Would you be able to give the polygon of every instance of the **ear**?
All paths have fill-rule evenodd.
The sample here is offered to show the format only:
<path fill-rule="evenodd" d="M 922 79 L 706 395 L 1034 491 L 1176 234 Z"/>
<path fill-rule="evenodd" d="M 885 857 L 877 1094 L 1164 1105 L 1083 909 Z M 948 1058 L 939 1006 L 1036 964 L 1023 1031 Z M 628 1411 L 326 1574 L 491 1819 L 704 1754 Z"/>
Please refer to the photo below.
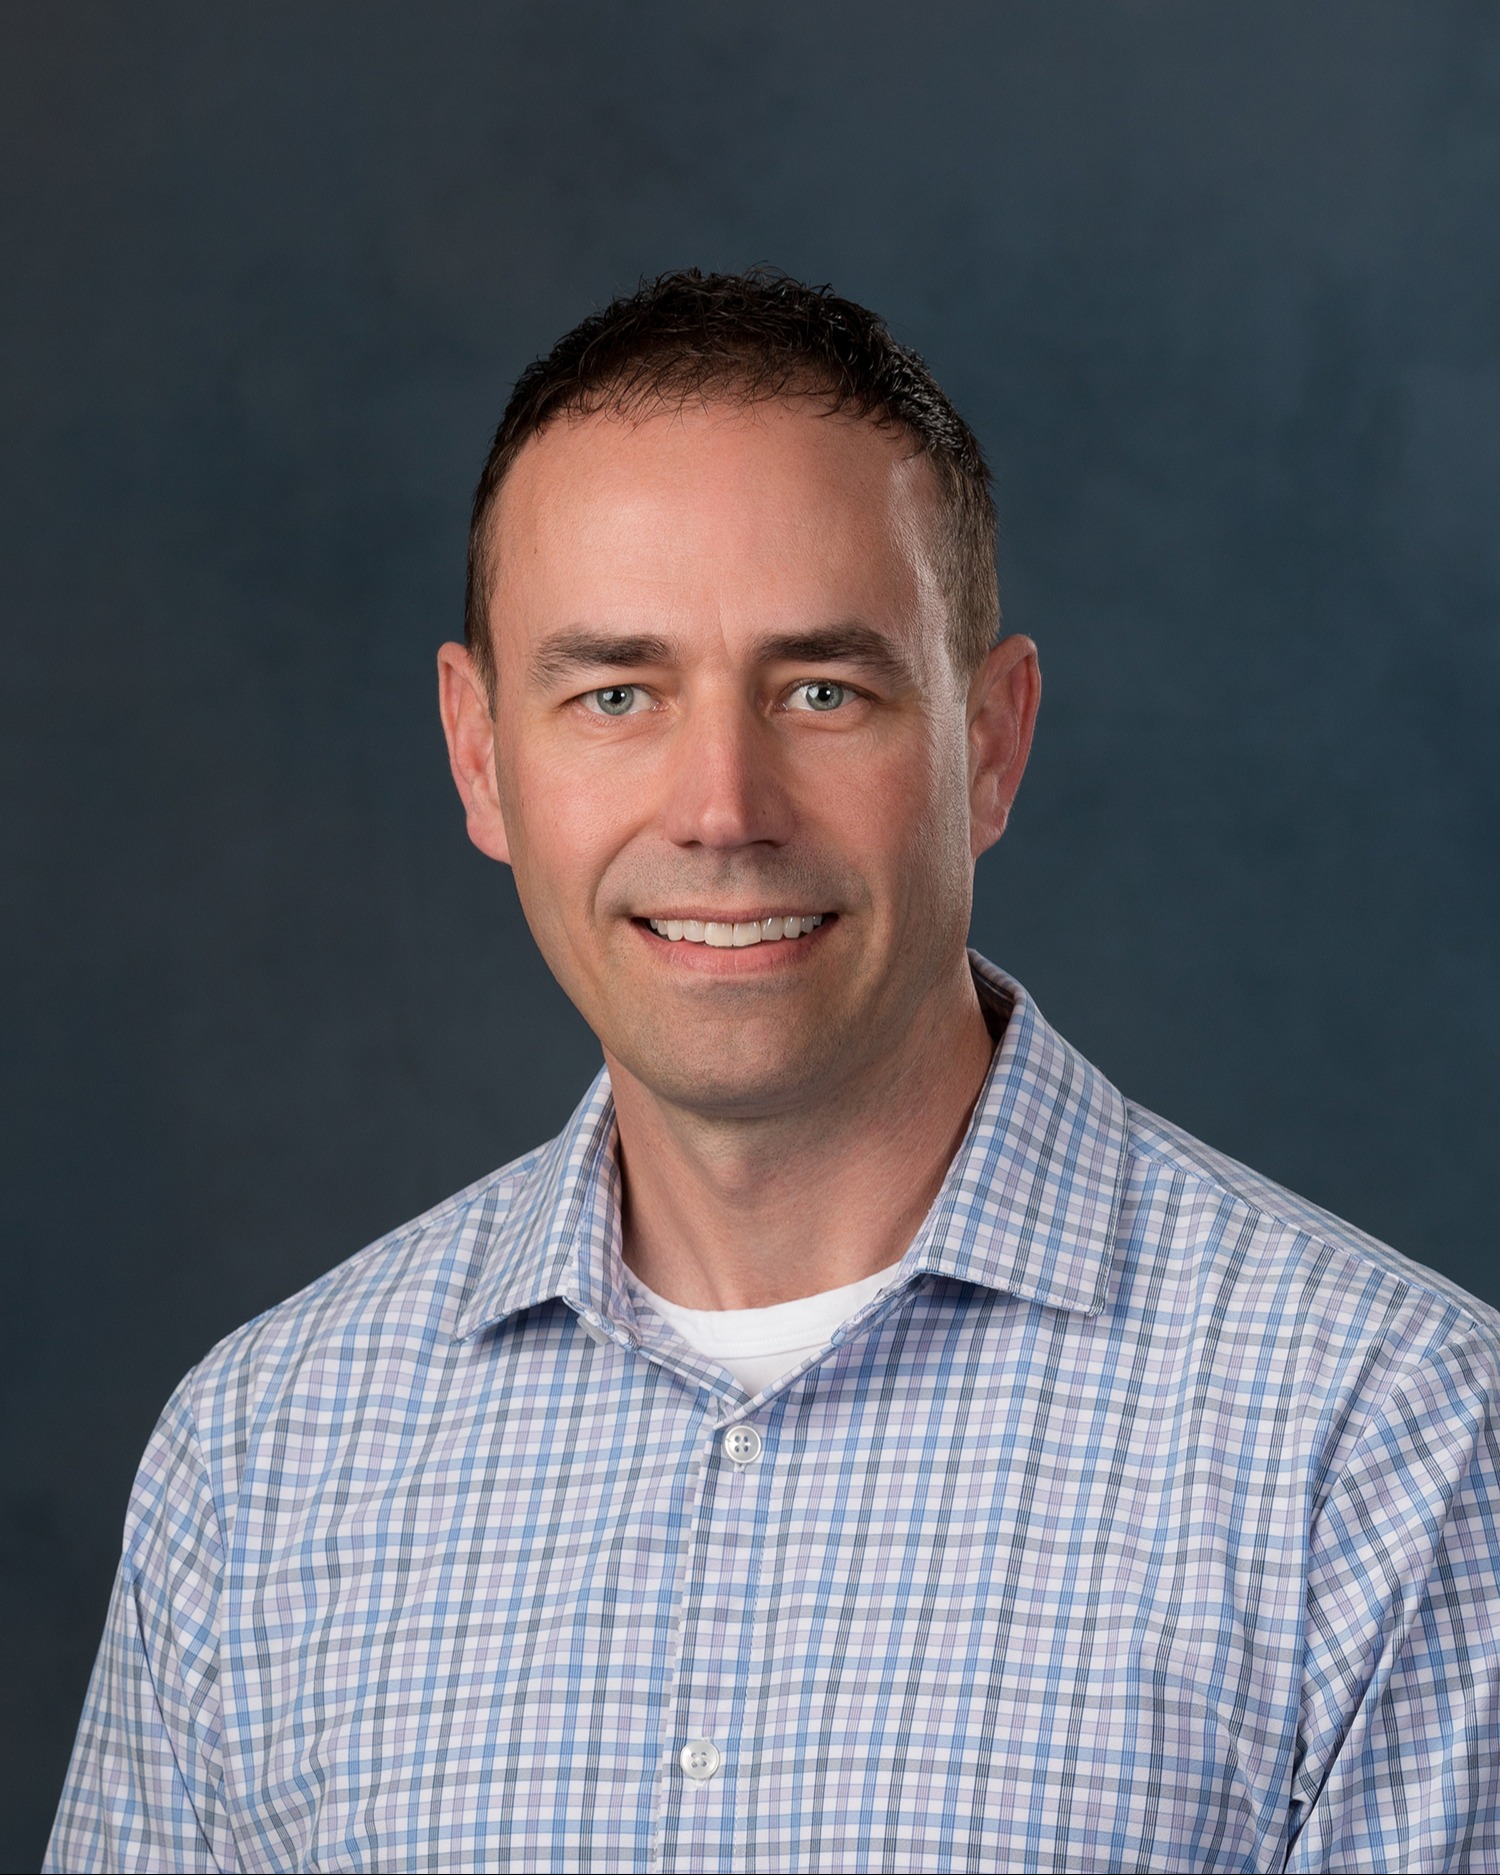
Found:
<path fill-rule="evenodd" d="M 484 683 L 466 646 L 447 642 L 438 651 L 439 703 L 452 774 L 465 809 L 469 837 L 479 850 L 494 859 L 510 864 L 510 846 L 499 798 L 496 771 L 495 726 Z"/>
<path fill-rule="evenodd" d="M 994 646 L 970 684 L 968 699 L 968 740 L 971 852 L 976 859 L 1002 836 L 1027 763 L 1040 698 L 1041 684 L 1036 647 L 1028 637 L 1010 634 Z"/>

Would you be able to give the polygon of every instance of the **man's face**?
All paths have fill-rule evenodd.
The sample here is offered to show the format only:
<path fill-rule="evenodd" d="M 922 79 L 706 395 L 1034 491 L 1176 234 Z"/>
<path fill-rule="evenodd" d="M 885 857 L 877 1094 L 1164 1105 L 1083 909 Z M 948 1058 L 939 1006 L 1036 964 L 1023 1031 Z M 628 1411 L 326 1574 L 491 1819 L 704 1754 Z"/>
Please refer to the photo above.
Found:
<path fill-rule="evenodd" d="M 973 855 L 1001 826 L 971 828 L 974 708 L 946 650 L 946 613 L 930 550 L 938 499 L 931 471 L 898 434 L 791 402 L 558 421 L 523 450 L 493 516 L 491 626 L 496 670 L 492 782 L 462 774 L 475 841 L 513 866 L 522 906 L 549 965 L 602 1042 L 608 1059 L 671 1104 L 708 1115 L 771 1115 L 851 1092 L 878 1058 L 902 1050 L 934 997 L 952 994 L 969 918 Z"/>

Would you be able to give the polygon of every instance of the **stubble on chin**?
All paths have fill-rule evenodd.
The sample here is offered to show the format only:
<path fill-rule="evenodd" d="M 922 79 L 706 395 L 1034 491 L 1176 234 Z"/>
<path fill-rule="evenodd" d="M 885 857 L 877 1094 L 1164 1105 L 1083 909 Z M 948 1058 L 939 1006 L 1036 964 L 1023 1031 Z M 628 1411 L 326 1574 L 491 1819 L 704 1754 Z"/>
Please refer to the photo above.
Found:
<path fill-rule="evenodd" d="M 653 996 L 624 994 L 618 1006 L 602 1009 L 595 1028 L 607 1057 L 624 1069 L 649 1092 L 669 1104 L 707 1117 L 740 1118 L 770 1117 L 793 1109 L 829 1076 L 849 1028 L 820 984 L 808 983 L 789 995 L 782 986 L 722 982 L 687 986 Z"/>

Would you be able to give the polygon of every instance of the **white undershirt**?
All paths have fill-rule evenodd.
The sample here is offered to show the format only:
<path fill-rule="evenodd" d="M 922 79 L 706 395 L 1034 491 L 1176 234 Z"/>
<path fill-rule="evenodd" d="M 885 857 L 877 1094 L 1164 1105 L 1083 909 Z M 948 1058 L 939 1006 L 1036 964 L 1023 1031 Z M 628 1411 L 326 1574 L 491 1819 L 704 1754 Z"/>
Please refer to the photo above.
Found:
<path fill-rule="evenodd" d="M 893 1279 L 898 1264 L 850 1284 L 793 1301 L 758 1308 L 725 1310 L 687 1308 L 661 1298 L 633 1276 L 631 1281 L 642 1297 L 690 1346 L 728 1370 L 752 1397 L 826 1346 L 838 1328 L 853 1317 Z"/>

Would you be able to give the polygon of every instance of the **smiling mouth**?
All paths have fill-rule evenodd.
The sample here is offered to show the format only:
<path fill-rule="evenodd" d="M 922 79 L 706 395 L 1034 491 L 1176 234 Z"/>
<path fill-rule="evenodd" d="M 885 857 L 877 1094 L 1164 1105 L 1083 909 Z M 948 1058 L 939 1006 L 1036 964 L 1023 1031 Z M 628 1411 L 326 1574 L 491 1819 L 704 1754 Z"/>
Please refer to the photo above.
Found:
<path fill-rule="evenodd" d="M 685 942 L 719 948 L 748 948 L 759 944 L 804 938 L 824 923 L 827 914 L 786 914 L 753 921 L 707 921 L 650 918 L 644 921 L 655 934 L 671 942 Z"/>

